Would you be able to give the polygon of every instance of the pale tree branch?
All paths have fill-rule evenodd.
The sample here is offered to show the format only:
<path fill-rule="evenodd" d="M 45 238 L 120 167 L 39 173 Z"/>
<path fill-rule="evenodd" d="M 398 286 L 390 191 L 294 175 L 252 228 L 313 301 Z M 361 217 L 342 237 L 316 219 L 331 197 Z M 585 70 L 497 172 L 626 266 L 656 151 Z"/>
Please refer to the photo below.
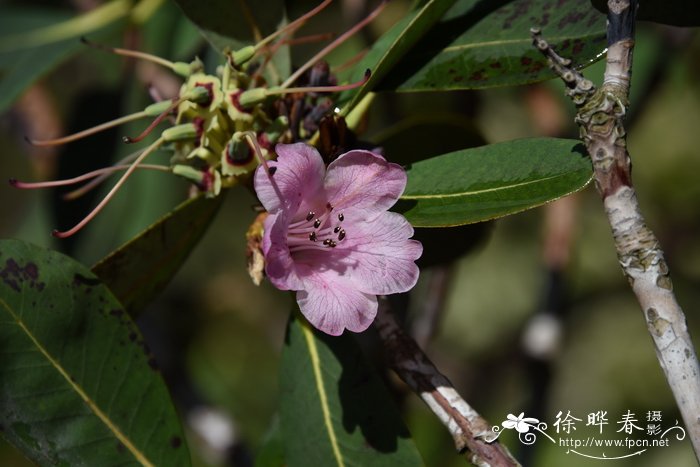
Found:
<path fill-rule="evenodd" d="M 378 331 L 391 367 L 407 385 L 427 404 L 430 409 L 446 427 L 452 436 L 459 452 L 465 452 L 469 461 L 478 466 L 493 466 L 510 467 L 519 465 L 506 448 L 495 440 L 497 436 L 487 422 L 461 397 L 452 384 L 434 365 L 416 343 L 399 325 L 389 309 L 385 298 L 381 298 L 379 314 L 374 323 Z"/>
<path fill-rule="evenodd" d="M 700 370 L 695 350 L 687 329 L 685 316 L 674 295 L 668 269 L 659 242 L 647 225 L 641 213 L 631 179 L 631 160 L 627 150 L 624 118 L 627 110 L 634 40 L 634 21 L 638 0 L 608 0 L 608 50 L 603 84 L 597 91 L 592 83 L 571 67 L 571 62 L 558 56 L 536 30 L 532 31 L 535 46 L 547 57 L 551 67 L 564 81 L 568 88 L 567 92 L 578 108 L 576 121 L 579 125 L 582 139 L 592 159 L 596 187 L 601 196 L 612 231 L 620 264 L 642 309 L 659 360 L 682 416 L 696 455 L 700 461 Z"/>

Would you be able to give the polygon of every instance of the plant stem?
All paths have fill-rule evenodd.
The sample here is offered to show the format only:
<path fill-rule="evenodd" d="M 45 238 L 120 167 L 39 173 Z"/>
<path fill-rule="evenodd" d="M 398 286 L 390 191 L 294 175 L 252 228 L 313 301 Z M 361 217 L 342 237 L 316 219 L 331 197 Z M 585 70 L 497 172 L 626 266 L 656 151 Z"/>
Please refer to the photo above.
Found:
<path fill-rule="evenodd" d="M 494 440 L 497 436 L 489 425 L 458 393 L 450 381 L 439 371 L 418 346 L 414 340 L 404 332 L 389 309 L 385 298 L 380 298 L 380 307 L 375 324 L 385 348 L 385 352 L 392 368 L 409 387 L 427 404 L 430 409 L 447 428 L 454 439 L 456 447 L 459 452 L 467 451 L 467 459 L 477 466 L 518 466 L 519 464 L 503 445 Z"/>
<path fill-rule="evenodd" d="M 598 90 L 570 66 L 571 62 L 558 56 L 541 36 L 539 30 L 532 30 L 535 46 L 548 58 L 550 66 L 565 82 L 568 88 L 567 93 L 578 107 L 576 121 L 580 128 L 582 138 L 592 159 L 596 186 L 601 196 L 612 231 L 620 264 L 641 307 L 661 365 L 680 411 L 697 458 L 700 459 L 700 369 L 694 347 L 687 329 L 685 316 L 674 295 L 668 267 L 658 240 L 647 226 L 641 213 L 631 178 L 631 159 L 627 150 L 624 117 L 627 110 L 634 40 L 634 22 L 638 0 L 608 0 L 608 50 L 603 84 Z"/>

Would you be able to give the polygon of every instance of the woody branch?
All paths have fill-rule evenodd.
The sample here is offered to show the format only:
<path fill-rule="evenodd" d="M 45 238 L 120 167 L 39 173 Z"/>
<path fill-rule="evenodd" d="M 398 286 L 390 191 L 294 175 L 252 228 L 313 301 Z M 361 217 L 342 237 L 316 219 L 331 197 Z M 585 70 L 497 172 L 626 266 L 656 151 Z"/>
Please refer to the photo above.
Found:
<path fill-rule="evenodd" d="M 640 305 L 660 363 L 679 408 L 696 455 L 700 460 L 700 370 L 695 350 L 687 329 L 685 316 L 675 297 L 667 265 L 658 240 L 647 225 L 641 213 L 631 178 L 631 160 L 627 149 L 624 119 L 628 104 L 634 37 L 634 23 L 638 0 L 608 0 L 608 47 L 604 80 L 600 88 L 596 90 L 592 83 L 571 67 L 571 61 L 558 56 L 541 36 L 540 31 L 533 29 L 532 33 L 535 45 L 548 59 L 550 67 L 565 81 L 568 94 L 577 106 L 576 121 L 580 128 L 581 137 L 592 160 L 596 187 L 601 196 L 612 231 L 620 265 Z"/>
<path fill-rule="evenodd" d="M 386 299 L 381 299 L 379 312 L 375 321 L 375 325 L 380 335 L 390 366 L 409 387 L 427 404 L 430 409 L 447 428 L 454 439 L 458 451 L 465 452 L 469 461 L 478 466 L 508 467 L 520 465 L 504 446 L 493 440 L 497 437 L 490 426 L 457 392 L 450 381 L 439 371 L 418 346 L 414 340 L 404 332 L 387 306 Z"/>

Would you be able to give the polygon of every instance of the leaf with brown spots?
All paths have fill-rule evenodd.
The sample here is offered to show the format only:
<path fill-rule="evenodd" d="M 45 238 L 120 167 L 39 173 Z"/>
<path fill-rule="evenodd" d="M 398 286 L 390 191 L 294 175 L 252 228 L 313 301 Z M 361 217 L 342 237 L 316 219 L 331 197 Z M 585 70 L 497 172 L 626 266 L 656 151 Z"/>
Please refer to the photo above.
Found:
<path fill-rule="evenodd" d="M 572 60 L 576 65 L 582 68 L 596 61 L 606 45 L 605 16 L 591 7 L 588 3 L 575 0 L 539 0 L 491 1 L 459 0 L 431 30 L 414 47 L 379 85 L 378 90 L 421 91 L 472 89 L 519 85 L 555 78 L 540 53 L 532 46 L 530 27 L 540 28 L 558 53 Z"/>
<path fill-rule="evenodd" d="M 0 240 L 0 411 L 2 419 L 2 435 L 32 460 L 41 465 L 91 465 L 190 466 L 190 459 L 179 420 L 162 377 L 150 367 L 155 364 L 136 327 L 115 297 L 90 271 L 67 256 L 17 240 Z"/>

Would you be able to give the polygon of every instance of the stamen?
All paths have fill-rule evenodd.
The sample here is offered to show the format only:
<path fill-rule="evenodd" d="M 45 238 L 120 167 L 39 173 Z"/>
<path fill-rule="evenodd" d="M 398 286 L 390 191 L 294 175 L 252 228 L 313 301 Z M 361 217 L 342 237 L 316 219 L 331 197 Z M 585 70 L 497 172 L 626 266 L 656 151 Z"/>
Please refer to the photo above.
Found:
<path fill-rule="evenodd" d="M 346 237 L 346 233 L 344 229 L 341 229 L 339 234 L 338 236 L 338 240 L 341 241 Z"/>
<path fill-rule="evenodd" d="M 387 3 L 387 1 L 385 0 L 369 15 L 364 19 L 340 36 L 330 44 L 320 51 L 305 64 L 289 77 L 281 86 L 281 88 L 285 88 L 293 83 L 309 68 L 319 60 L 335 49 L 346 40 L 360 30 L 374 19 L 383 10 Z"/>
<path fill-rule="evenodd" d="M 360 81 L 344 85 L 328 86 L 316 86 L 292 88 L 286 88 L 282 87 L 269 89 L 265 94 L 266 96 L 273 95 L 295 93 L 326 92 L 340 92 L 357 88 L 365 84 L 371 76 L 371 70 L 366 69 L 364 76 Z"/>
<path fill-rule="evenodd" d="M 163 138 L 159 138 L 145 150 L 139 156 L 130 166 L 99 204 L 81 221 L 72 228 L 66 231 L 53 230 L 52 235 L 59 238 L 66 238 L 75 234 L 80 230 L 97 215 L 112 198 L 125 182 L 129 176 L 133 173 L 142 161 L 149 155 L 159 148 L 164 142 Z"/>
<path fill-rule="evenodd" d="M 309 234 L 309 240 L 316 242 L 317 240 L 317 235 L 315 231 Z"/>
<path fill-rule="evenodd" d="M 283 39 L 276 43 L 275 46 L 280 45 L 278 46 L 286 45 L 291 46 L 324 41 L 332 39 L 336 34 L 329 32 L 327 33 L 323 33 L 315 34 L 304 36 L 297 38 Z"/>
<path fill-rule="evenodd" d="M 255 153 L 260 163 L 264 168 L 265 173 L 266 173 L 271 184 L 281 203 L 285 205 L 285 200 L 281 193 L 280 189 L 276 182 L 272 177 L 273 174 L 276 170 L 274 172 L 263 155 L 260 147 L 258 143 L 256 133 L 252 131 L 246 131 L 244 134 L 248 140 L 250 145 L 254 148 Z"/>
<path fill-rule="evenodd" d="M 342 213 L 341 212 L 338 216 L 339 221 L 342 221 L 340 222 L 344 221 L 344 214 Z"/>
<path fill-rule="evenodd" d="M 106 173 L 96 177 L 91 181 L 77 189 L 63 195 L 62 198 L 65 200 L 74 200 L 85 194 L 98 186 L 108 178 L 112 174 Z M 143 150 L 139 150 L 129 155 L 118 161 L 115 165 L 125 165 L 136 159 Z"/>
<path fill-rule="evenodd" d="M 137 137 L 133 138 L 126 136 L 122 137 L 123 143 L 130 144 L 139 142 L 149 135 L 157 126 L 159 124 L 174 110 L 183 102 L 187 100 L 187 97 L 182 97 L 178 99 L 173 99 L 173 103 L 164 111 L 154 119 L 152 123 Z"/>
<path fill-rule="evenodd" d="M 364 58 L 368 51 L 368 49 L 364 49 L 351 58 L 345 62 L 337 66 L 333 67 L 332 72 L 337 75 L 339 73 L 351 67 L 357 63 Z"/>
<path fill-rule="evenodd" d="M 321 220 L 320 219 L 316 219 L 314 223 L 314 228 L 318 229 L 319 228 L 321 224 Z"/>
<path fill-rule="evenodd" d="M 310 211 L 306 217 L 307 222 L 308 221 L 311 221 L 315 215 L 315 213 L 314 211 Z"/>
<path fill-rule="evenodd" d="M 128 49 L 118 48 L 96 43 L 88 40 L 84 35 L 80 40 L 84 44 L 97 49 L 113 53 L 117 55 L 145 60 L 165 67 L 182 76 L 188 76 L 190 73 L 190 65 L 183 62 L 173 62 L 154 55 L 143 52 Z"/>
<path fill-rule="evenodd" d="M 309 19 L 317 14 L 328 6 L 333 0 L 325 0 L 316 7 L 285 26 L 274 32 L 261 41 L 256 45 L 256 49 L 262 48 L 281 35 L 281 34 L 286 33 L 292 34 L 296 30 L 302 26 Z"/>
<path fill-rule="evenodd" d="M 19 181 L 13 178 L 9 179 L 9 183 L 14 187 L 21 189 L 35 189 L 48 188 L 62 186 L 67 186 L 105 175 L 109 176 L 114 173 L 119 171 L 128 169 L 131 165 L 117 165 L 109 167 L 95 170 L 73 178 L 40 182 L 25 182 Z M 166 172 L 170 172 L 170 168 L 167 166 L 147 164 L 143 164 L 137 168 L 144 169 L 157 170 Z"/>
<path fill-rule="evenodd" d="M 338 233 L 340 232 L 341 228 L 340 226 L 336 226 L 333 231 L 333 232 L 337 234 Z"/>
<path fill-rule="evenodd" d="M 120 125 L 147 117 L 148 113 L 145 111 L 141 111 L 112 120 L 74 134 L 50 140 L 36 140 L 24 137 L 29 144 L 42 147 L 59 145 L 69 143 L 97 133 Z"/>

